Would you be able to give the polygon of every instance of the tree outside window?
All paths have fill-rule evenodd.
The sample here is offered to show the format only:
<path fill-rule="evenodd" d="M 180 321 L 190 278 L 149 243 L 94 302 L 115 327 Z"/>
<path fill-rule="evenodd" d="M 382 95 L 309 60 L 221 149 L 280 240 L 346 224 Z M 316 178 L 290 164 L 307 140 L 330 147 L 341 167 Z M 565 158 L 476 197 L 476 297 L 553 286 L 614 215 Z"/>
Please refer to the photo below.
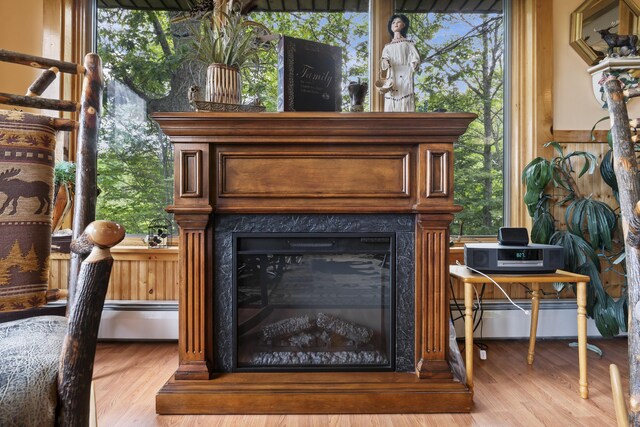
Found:
<path fill-rule="evenodd" d="M 98 203 L 98 216 L 119 221 L 132 233 L 145 233 L 148 222 L 172 203 L 173 183 L 173 156 L 170 143 L 150 117 L 156 111 L 190 111 L 186 93 L 193 83 L 203 87 L 204 64 L 188 61 L 184 51 L 193 33 L 194 24 L 187 21 L 175 22 L 176 12 L 115 9 L 98 10 L 98 50 L 104 62 L 107 84 L 99 150 L 99 186 L 102 191 Z M 410 37 L 414 39 L 423 61 L 416 78 L 417 111 L 470 111 L 480 116 L 455 145 L 455 202 L 465 208 L 457 217 L 455 222 L 464 223 L 464 235 L 495 234 L 502 224 L 503 162 L 503 121 L 504 27 L 502 14 L 428 13 L 408 13 L 411 23 Z M 346 87 L 349 81 L 368 77 L 368 13 L 339 11 L 332 12 L 252 12 L 249 19 L 262 23 L 276 33 L 338 46 L 343 49 L 344 110 L 348 110 Z M 271 111 L 275 111 L 277 99 L 277 58 L 274 50 L 263 55 L 261 67 L 243 75 L 243 92 L 247 102 L 257 98 Z M 458 228 L 454 225 L 453 235 L 458 233 Z"/>

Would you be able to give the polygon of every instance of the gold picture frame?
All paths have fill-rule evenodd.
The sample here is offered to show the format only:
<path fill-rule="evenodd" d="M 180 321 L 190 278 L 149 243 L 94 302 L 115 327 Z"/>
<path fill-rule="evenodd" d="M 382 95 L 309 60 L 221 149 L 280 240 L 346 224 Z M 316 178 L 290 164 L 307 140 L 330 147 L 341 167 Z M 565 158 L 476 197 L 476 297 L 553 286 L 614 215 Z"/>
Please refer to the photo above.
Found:
<path fill-rule="evenodd" d="M 600 43 L 600 36 L 593 30 L 606 28 L 614 21 L 618 21 L 618 34 L 637 34 L 640 20 L 640 8 L 635 0 L 586 0 L 571 14 L 570 37 L 570 44 L 588 65 L 595 65 L 605 57 L 606 44 Z"/>

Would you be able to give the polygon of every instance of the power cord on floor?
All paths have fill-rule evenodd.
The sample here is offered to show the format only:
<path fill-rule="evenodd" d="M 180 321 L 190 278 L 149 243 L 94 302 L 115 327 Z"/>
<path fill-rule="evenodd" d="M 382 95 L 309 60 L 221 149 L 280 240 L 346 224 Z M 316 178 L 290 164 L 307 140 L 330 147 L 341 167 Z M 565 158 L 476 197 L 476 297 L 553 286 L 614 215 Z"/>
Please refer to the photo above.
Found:
<path fill-rule="evenodd" d="M 473 287 L 476 295 L 476 305 L 472 308 L 473 314 L 473 333 L 480 325 L 480 339 L 482 339 L 483 332 L 483 324 L 482 319 L 484 311 L 482 307 L 482 297 L 484 293 L 486 284 L 483 284 L 479 294 L 475 286 Z M 512 300 L 505 290 L 492 278 L 486 274 L 473 268 L 465 266 L 470 270 L 485 277 L 498 287 L 508 300 L 509 302 L 528 316 L 531 314 L 530 310 L 526 310 Z M 454 302 L 459 314 L 454 319 L 451 306 L 450 307 L 450 315 L 453 321 L 464 318 L 464 313 L 454 294 L 452 281 L 450 279 L 450 285 Z M 486 360 L 487 356 L 488 345 L 479 341 L 474 340 L 474 344 L 479 348 L 480 358 L 482 360 Z M 460 262 L 456 260 L 456 264 L 462 266 Z M 479 317 L 476 321 L 476 314 L 479 313 Z"/>
<path fill-rule="evenodd" d="M 476 290 L 476 303 L 472 308 L 473 333 L 480 327 L 480 339 L 482 339 L 483 333 L 483 317 L 484 311 L 482 305 L 483 296 L 486 288 L 486 284 L 483 284 L 479 294 Z M 458 311 L 458 315 L 454 317 L 452 306 L 450 304 L 450 317 L 453 322 L 460 319 L 464 319 L 465 315 L 463 309 L 457 300 L 453 286 L 453 282 L 450 278 L 450 283 L 451 294 L 454 305 Z M 482 360 L 486 360 L 486 352 L 488 349 L 488 345 L 475 339 L 473 344 L 479 348 L 480 354 Z M 460 342 L 464 343 L 464 339 L 459 339 Z M 464 351 L 464 346 L 463 344 L 461 351 Z"/>

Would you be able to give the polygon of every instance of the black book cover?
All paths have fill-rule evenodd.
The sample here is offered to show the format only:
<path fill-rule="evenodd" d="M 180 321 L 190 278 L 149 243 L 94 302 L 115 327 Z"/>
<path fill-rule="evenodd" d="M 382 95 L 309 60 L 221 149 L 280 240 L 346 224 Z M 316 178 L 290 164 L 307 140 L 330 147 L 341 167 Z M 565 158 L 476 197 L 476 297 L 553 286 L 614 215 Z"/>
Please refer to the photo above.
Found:
<path fill-rule="evenodd" d="M 341 111 L 342 99 L 341 92 L 342 48 L 316 42 L 284 36 L 281 36 L 278 47 L 278 111 Z"/>

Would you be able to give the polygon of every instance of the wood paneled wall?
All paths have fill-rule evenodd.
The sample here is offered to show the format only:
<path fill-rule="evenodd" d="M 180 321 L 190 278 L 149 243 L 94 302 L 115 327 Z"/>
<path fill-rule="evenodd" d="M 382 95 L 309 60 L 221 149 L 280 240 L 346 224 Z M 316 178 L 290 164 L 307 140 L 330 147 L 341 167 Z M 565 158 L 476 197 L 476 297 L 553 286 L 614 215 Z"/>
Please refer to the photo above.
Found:
<path fill-rule="evenodd" d="M 112 249 L 114 263 L 107 295 L 107 300 L 132 300 L 155 301 L 178 300 L 178 248 L 158 249 L 149 249 L 145 247 L 117 247 Z M 51 253 L 49 288 L 54 289 L 67 289 L 68 273 L 69 254 Z"/>

